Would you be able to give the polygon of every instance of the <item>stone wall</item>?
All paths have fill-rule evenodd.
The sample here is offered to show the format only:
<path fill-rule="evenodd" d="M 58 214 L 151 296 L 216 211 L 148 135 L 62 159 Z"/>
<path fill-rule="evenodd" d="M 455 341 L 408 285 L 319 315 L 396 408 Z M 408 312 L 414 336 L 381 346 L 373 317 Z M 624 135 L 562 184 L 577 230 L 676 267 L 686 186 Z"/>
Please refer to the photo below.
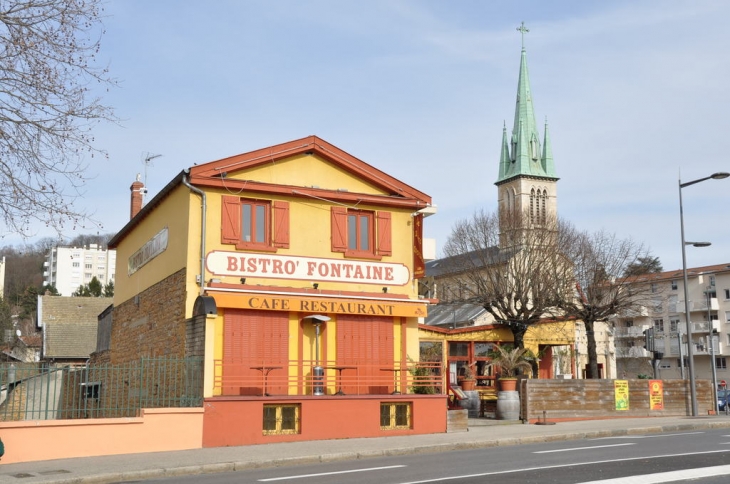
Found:
<path fill-rule="evenodd" d="M 182 269 L 114 308 L 109 360 L 113 365 L 136 360 L 142 357 L 184 357 L 186 349 L 186 328 L 185 311 L 187 294 L 185 285 L 186 269 Z"/>

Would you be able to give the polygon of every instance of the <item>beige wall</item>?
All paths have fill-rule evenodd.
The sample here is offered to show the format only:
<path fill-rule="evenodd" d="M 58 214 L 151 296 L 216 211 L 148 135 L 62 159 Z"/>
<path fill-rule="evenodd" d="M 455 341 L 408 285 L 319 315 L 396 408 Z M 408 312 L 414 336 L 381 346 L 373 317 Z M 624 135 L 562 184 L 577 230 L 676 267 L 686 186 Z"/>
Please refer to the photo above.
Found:
<path fill-rule="evenodd" d="M 202 448 L 203 408 L 169 408 L 167 409 L 144 409 L 140 417 L 134 418 L 79 420 L 63 420 L 4 422 L 0 425 L 5 452 L 2 460 L 3 464 L 70 458 L 196 449 Z"/>
<path fill-rule="evenodd" d="M 190 205 L 199 205 L 199 197 L 194 197 L 186 186 L 179 185 L 124 238 L 117 247 L 114 305 L 118 306 L 146 289 L 185 267 L 188 259 L 188 246 L 200 248 L 199 239 L 190 242 L 188 232 Z M 165 227 L 169 230 L 167 248 L 130 276 L 128 272 L 128 262 L 130 257 Z M 194 283 L 194 275 L 199 271 L 190 271 Z"/>

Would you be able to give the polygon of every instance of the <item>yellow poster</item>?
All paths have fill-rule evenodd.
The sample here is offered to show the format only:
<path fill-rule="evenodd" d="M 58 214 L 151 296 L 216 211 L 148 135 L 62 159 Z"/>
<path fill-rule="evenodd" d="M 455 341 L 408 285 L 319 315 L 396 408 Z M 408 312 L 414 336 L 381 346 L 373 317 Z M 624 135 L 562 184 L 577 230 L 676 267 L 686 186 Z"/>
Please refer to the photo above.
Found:
<path fill-rule="evenodd" d="M 629 389 L 627 380 L 614 380 L 615 394 L 615 408 L 620 411 L 625 410 L 629 410 Z"/>
<path fill-rule="evenodd" d="M 663 401 L 663 382 L 660 380 L 649 380 L 650 410 L 664 410 Z"/>

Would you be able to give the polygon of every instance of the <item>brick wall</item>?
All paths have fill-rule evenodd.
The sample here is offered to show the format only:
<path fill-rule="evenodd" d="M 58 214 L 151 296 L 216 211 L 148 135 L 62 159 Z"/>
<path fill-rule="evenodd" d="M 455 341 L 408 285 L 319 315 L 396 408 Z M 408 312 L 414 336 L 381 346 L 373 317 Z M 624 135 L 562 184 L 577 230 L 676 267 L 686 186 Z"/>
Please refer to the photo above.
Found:
<path fill-rule="evenodd" d="M 142 357 L 157 357 L 164 356 L 184 358 L 186 347 L 186 322 L 185 317 L 186 289 L 185 285 L 186 269 L 182 269 L 114 308 L 109 360 L 113 365 L 136 360 Z"/>
<path fill-rule="evenodd" d="M 186 323 L 186 344 L 185 353 L 186 357 L 195 356 L 204 357 L 205 347 L 205 325 L 206 319 L 204 315 L 190 319 Z"/>

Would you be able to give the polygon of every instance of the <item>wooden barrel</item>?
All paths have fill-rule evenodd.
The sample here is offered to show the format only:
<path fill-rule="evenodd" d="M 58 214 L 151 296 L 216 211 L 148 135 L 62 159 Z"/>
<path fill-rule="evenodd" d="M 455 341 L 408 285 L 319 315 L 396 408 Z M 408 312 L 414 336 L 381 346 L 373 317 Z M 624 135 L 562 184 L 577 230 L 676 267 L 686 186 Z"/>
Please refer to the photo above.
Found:
<path fill-rule="evenodd" d="M 516 391 L 500 391 L 498 394 L 498 398 L 496 404 L 496 418 L 502 420 L 519 420 L 520 414 L 520 404 L 519 393 Z"/>

